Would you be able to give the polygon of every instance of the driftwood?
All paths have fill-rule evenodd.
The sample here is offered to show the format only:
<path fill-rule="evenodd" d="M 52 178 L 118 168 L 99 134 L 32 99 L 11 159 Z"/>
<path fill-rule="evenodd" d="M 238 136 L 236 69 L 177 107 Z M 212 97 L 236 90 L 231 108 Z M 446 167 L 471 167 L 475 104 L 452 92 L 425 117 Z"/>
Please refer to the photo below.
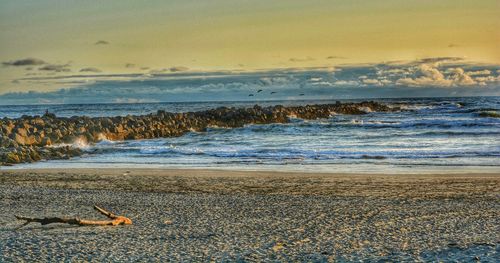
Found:
<path fill-rule="evenodd" d="M 86 226 L 107 226 L 128 225 L 132 224 L 131 219 L 123 216 L 118 216 L 101 208 L 97 206 L 93 206 L 97 211 L 109 218 L 109 220 L 88 220 L 77 218 L 52 217 L 38 218 L 34 218 L 15 215 L 18 220 L 22 220 L 26 221 L 21 227 L 33 222 L 36 223 L 40 223 L 41 225 L 45 225 L 55 223 L 64 223 L 73 225 Z"/>

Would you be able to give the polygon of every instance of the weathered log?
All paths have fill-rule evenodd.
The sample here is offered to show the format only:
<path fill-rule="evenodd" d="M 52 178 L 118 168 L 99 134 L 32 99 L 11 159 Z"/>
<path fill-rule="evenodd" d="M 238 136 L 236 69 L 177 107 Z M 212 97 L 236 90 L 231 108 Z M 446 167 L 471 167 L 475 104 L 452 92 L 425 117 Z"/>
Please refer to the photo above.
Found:
<path fill-rule="evenodd" d="M 111 220 L 88 220 L 77 218 L 54 217 L 36 218 L 14 215 L 18 220 L 22 220 L 27 221 L 19 227 L 22 227 L 30 223 L 40 223 L 41 225 L 45 225 L 55 223 L 62 223 L 74 225 L 85 226 L 107 226 L 128 225 L 132 224 L 132 220 L 126 217 L 122 216 L 118 216 L 101 208 L 97 206 L 93 206 L 96 210 L 110 219 Z"/>

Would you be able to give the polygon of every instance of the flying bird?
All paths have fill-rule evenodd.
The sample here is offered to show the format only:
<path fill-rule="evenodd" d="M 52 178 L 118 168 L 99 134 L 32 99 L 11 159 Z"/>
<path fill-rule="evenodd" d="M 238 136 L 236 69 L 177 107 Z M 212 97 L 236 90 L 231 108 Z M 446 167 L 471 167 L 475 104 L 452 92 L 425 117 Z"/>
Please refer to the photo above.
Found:
<path fill-rule="evenodd" d="M 260 89 L 256 92 L 258 93 L 262 92 L 262 89 Z"/>
<path fill-rule="evenodd" d="M 304 96 L 303 92 L 302 94 L 299 94 L 299 96 Z"/>
<path fill-rule="evenodd" d="M 253 94 L 249 94 L 248 96 L 255 96 Z"/>
<path fill-rule="evenodd" d="M 272 91 L 274 92 L 269 93 L 271 94 L 275 94 L 277 92 Z"/>

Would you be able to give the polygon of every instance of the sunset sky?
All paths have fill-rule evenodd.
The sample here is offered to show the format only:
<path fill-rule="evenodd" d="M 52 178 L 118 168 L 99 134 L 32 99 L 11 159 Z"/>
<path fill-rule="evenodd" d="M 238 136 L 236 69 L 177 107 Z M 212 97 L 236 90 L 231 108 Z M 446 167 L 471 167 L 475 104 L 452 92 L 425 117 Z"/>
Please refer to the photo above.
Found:
<path fill-rule="evenodd" d="M 112 81 L 127 81 L 138 76 L 155 78 L 155 74 L 185 73 L 189 76 L 215 71 L 250 72 L 292 68 L 321 68 L 329 72 L 356 65 L 375 65 L 383 63 L 408 63 L 407 69 L 416 68 L 412 62 L 432 58 L 454 58 L 448 60 L 476 70 L 489 70 L 490 81 L 481 81 L 490 88 L 490 95 L 498 95 L 498 66 L 500 62 L 500 0 L 442 0 L 438 1 L 422 0 L 380 0 L 360 1 L 350 0 L 268 1 L 224 0 L 202 1 L 181 0 L 177 1 L 40 1 L 0 1 L 0 94 L 16 92 L 54 92 L 62 88 L 81 87 Z M 448 79 L 453 78 L 435 64 L 430 66 L 437 69 Z M 417 67 L 422 76 L 426 76 L 425 69 L 419 63 Z M 462 74 L 470 76 L 475 84 L 482 83 L 466 71 Z M 402 75 L 400 79 L 409 78 L 416 79 L 421 76 Z M 429 82 L 429 86 L 444 86 Z M 460 86 L 458 82 L 446 86 Z M 6 97 L 0 98 L 5 105 Z M 404 85 L 405 81 L 400 81 L 398 85 Z"/>

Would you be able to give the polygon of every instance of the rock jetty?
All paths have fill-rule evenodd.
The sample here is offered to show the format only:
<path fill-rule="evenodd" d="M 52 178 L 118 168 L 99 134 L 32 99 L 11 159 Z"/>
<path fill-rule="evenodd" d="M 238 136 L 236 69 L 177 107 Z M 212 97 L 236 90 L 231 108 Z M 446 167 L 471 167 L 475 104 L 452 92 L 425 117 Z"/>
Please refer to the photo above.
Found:
<path fill-rule="evenodd" d="M 281 105 L 266 107 L 255 106 L 251 108 L 234 108 L 222 107 L 214 109 L 196 112 L 174 113 L 159 110 L 158 112 L 139 116 L 95 117 L 91 118 L 86 116 L 58 117 L 54 114 L 48 112 L 42 116 L 24 116 L 14 119 L 4 118 L 0 120 L 0 165 L 7 165 L 53 159 L 66 159 L 83 154 L 78 145 L 90 144 L 105 140 L 132 140 L 180 136 L 191 131 L 204 131 L 210 127 L 235 128 L 250 124 L 288 123 L 290 118 L 313 119 L 328 118 L 335 114 L 365 114 L 369 112 L 391 111 L 398 110 L 376 102 L 370 101 L 369 102 L 324 104 L 286 107 Z"/>

